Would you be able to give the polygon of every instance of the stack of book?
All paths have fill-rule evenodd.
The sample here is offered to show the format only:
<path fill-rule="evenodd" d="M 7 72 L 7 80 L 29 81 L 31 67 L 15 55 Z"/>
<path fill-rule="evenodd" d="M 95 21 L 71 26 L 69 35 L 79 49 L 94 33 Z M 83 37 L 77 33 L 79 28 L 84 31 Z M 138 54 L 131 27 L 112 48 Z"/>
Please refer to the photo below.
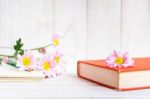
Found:
<path fill-rule="evenodd" d="M 108 66 L 107 65 L 105 61 L 106 60 L 92 60 L 78 61 L 77 72 L 78 76 L 82 78 L 96 83 L 107 87 L 121 91 L 131 90 L 147 88 L 150 88 L 150 58 L 133 58 L 133 59 L 135 63 L 133 67 L 123 68 L 112 68 Z"/>

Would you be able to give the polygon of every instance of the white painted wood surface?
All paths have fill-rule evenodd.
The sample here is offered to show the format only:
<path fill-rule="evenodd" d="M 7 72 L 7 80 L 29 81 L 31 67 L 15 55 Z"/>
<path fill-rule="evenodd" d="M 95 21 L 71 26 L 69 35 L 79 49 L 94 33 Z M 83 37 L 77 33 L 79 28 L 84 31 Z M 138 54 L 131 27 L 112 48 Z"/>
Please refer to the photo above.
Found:
<path fill-rule="evenodd" d="M 87 27 L 87 16 L 86 8 L 87 8 L 86 4 L 86 0 L 56 0 L 52 1 L 54 2 L 54 32 L 57 33 L 62 33 L 62 34 L 64 37 L 64 48 L 68 51 L 66 51 L 71 57 L 75 57 L 77 59 L 85 59 L 86 57 L 86 45 Z"/>
<path fill-rule="evenodd" d="M 124 50 L 128 50 L 131 54 L 132 56 L 137 57 L 146 56 L 150 56 L 150 49 L 149 45 L 150 39 L 150 0 L 122 0 L 122 33 L 122 37 L 123 37 L 122 41 L 122 46 Z"/>
<path fill-rule="evenodd" d="M 77 77 L 73 74 L 64 74 L 64 75 L 54 78 L 48 80 L 44 80 L 40 82 L 28 83 L 0 83 L 0 98 L 3 99 L 134 99 L 149 99 L 150 97 L 150 93 L 149 95 L 150 89 L 141 90 L 137 90 L 131 91 L 120 92 L 107 88 L 103 87 L 91 82 L 81 79 Z"/>
<path fill-rule="evenodd" d="M 106 58 L 106 57 L 109 53 L 115 49 L 120 50 L 121 40 L 121 0 L 88 0 L 88 35 L 87 33 L 88 39 L 87 45 L 88 43 L 88 57 L 89 59 L 93 59 L 97 58 L 98 59 L 102 58 Z"/>
<path fill-rule="evenodd" d="M 26 44 L 23 45 L 27 48 L 39 46 L 46 43 L 47 44 L 49 40 L 50 33 L 53 32 L 53 5 L 52 7 L 53 3 L 52 0 L 0 0 L 0 45 L 3 46 L 11 46 L 16 42 L 14 41 L 20 37 L 21 37 L 24 43 Z"/>
<path fill-rule="evenodd" d="M 48 43 L 50 38 L 50 34 L 55 32 L 64 35 L 63 42 L 64 40 L 65 47 L 69 57 L 73 60 L 86 59 L 86 58 L 91 59 L 95 59 L 95 58 L 99 59 L 104 58 L 114 49 L 121 50 L 126 50 L 130 52 L 132 56 L 150 56 L 150 47 L 148 47 L 149 43 L 150 32 L 150 28 L 149 0 L 88 0 L 0 0 L 0 46 L 12 46 L 17 38 L 21 37 L 22 38 L 26 48 L 36 47 Z"/>

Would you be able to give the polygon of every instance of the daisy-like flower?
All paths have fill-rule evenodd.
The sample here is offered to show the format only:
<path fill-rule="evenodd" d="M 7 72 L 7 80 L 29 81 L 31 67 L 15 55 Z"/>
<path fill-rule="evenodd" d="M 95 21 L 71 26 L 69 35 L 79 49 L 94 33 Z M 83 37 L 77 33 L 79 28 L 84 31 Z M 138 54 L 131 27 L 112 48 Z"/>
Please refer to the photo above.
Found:
<path fill-rule="evenodd" d="M 54 56 L 54 62 L 58 65 L 60 62 L 63 55 L 60 50 L 57 50 Z"/>
<path fill-rule="evenodd" d="M 54 56 L 54 61 L 56 65 L 55 70 L 56 75 L 59 75 L 63 73 L 64 71 L 64 67 L 63 66 L 64 64 L 62 60 L 63 54 L 61 50 L 57 50 Z"/>
<path fill-rule="evenodd" d="M 52 39 L 52 44 L 55 46 L 59 46 L 60 44 L 60 36 L 58 34 L 54 34 L 56 35 L 53 35 L 51 41 Z"/>
<path fill-rule="evenodd" d="M 18 57 L 17 64 L 20 69 L 21 70 L 25 70 L 29 71 L 33 70 L 36 65 L 35 63 L 37 62 L 35 60 L 32 53 L 31 52 L 27 52 L 25 53 L 24 54 L 24 55 Z"/>
<path fill-rule="evenodd" d="M 41 60 L 41 68 L 43 72 L 45 77 L 52 77 L 54 73 L 53 68 L 54 70 L 55 64 L 55 63 L 53 59 L 53 56 L 51 55 L 45 55 Z"/>
<path fill-rule="evenodd" d="M 114 52 L 107 57 L 106 61 L 108 66 L 113 67 L 129 67 L 134 65 L 134 63 L 133 59 L 129 58 L 127 51 L 126 53 L 120 53 L 114 50 Z"/>

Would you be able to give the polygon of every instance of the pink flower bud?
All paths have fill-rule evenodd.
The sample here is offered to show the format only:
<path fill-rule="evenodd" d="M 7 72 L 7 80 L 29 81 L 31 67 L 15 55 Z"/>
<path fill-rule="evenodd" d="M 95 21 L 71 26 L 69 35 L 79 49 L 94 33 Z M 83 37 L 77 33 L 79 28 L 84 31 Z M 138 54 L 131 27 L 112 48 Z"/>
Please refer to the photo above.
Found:
<path fill-rule="evenodd" d="M 9 58 L 7 57 L 3 57 L 2 60 L 3 63 L 7 63 L 9 60 Z"/>
<path fill-rule="evenodd" d="M 40 53 L 45 54 L 46 53 L 46 49 L 44 48 L 40 48 L 39 51 Z"/>

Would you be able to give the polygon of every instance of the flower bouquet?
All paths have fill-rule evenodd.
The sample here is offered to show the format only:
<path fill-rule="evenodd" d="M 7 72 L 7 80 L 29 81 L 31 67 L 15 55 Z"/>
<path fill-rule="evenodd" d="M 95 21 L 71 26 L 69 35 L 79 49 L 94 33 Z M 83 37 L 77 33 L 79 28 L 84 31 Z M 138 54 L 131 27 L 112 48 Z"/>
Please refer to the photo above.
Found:
<path fill-rule="evenodd" d="M 6 48 L 13 49 L 15 51 L 13 55 L 6 55 L 0 54 L 0 64 L 4 63 L 19 69 L 19 70 L 24 71 L 29 71 L 27 72 L 36 71 L 41 71 L 43 75 L 43 78 L 49 78 L 54 77 L 61 74 L 63 71 L 64 73 L 64 68 L 65 62 L 63 60 L 64 53 L 63 55 L 62 50 L 60 47 L 61 43 L 61 36 L 57 34 L 53 34 L 55 35 L 52 35 L 51 41 L 48 45 L 37 48 L 27 49 L 23 49 L 23 45 L 21 38 L 19 38 L 16 42 L 16 44 L 12 47 L 14 48 L 8 47 L 0 47 L 1 48 Z M 49 52 L 48 48 L 50 48 L 51 52 Z"/>

